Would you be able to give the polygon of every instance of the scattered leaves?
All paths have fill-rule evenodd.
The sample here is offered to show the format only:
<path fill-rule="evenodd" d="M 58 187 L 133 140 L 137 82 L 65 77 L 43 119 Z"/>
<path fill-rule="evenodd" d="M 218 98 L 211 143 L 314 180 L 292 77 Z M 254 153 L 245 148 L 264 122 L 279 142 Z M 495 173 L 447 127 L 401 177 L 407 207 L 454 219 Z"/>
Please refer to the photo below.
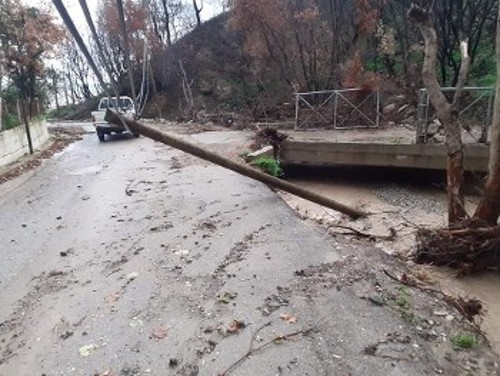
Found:
<path fill-rule="evenodd" d="M 229 304 L 231 300 L 233 300 L 237 297 L 237 293 L 225 292 L 218 294 L 218 302 L 220 303 Z"/>
<path fill-rule="evenodd" d="M 239 333 L 240 329 L 242 329 L 246 327 L 246 325 L 244 321 L 238 320 L 233 320 L 227 329 L 227 333 L 234 334 Z"/>
<path fill-rule="evenodd" d="M 120 294 L 118 293 L 111 293 L 105 297 L 105 302 L 109 304 L 112 304 L 118 301 L 120 297 Z"/>
<path fill-rule="evenodd" d="M 293 324 L 297 322 L 297 318 L 296 317 L 289 314 L 282 314 L 280 317 L 281 319 L 289 324 Z"/>
<path fill-rule="evenodd" d="M 157 327 L 159 328 L 154 328 L 151 334 L 151 337 L 157 340 L 159 340 L 164 339 L 167 335 L 167 329 L 163 327 Z"/>

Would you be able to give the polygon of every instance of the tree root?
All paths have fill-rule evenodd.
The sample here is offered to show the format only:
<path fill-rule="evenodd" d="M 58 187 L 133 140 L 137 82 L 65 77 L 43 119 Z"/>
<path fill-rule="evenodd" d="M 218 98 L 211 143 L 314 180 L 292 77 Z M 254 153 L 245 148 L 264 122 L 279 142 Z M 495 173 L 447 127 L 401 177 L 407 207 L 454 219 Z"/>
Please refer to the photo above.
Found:
<path fill-rule="evenodd" d="M 463 275 L 486 270 L 496 270 L 500 269 L 500 226 L 493 227 L 470 227 L 459 229 L 441 229 L 437 230 L 421 229 L 417 230 L 417 245 L 415 255 L 415 261 L 422 264 L 424 263 L 452 267 L 458 269 L 460 274 Z"/>

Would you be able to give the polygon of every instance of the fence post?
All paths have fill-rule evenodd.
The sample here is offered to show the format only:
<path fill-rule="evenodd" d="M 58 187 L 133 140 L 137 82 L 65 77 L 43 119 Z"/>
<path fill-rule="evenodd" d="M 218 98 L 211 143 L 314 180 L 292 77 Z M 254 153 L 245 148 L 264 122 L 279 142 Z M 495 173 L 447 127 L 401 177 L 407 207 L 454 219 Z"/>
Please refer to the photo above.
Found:
<path fill-rule="evenodd" d="M 295 96 L 296 96 L 295 101 L 295 129 L 293 130 L 298 130 L 299 124 L 299 99 L 300 93 L 297 92 Z"/>
<path fill-rule="evenodd" d="M 334 91 L 334 129 L 337 129 L 337 108 L 338 96 L 338 92 L 336 91 Z"/>

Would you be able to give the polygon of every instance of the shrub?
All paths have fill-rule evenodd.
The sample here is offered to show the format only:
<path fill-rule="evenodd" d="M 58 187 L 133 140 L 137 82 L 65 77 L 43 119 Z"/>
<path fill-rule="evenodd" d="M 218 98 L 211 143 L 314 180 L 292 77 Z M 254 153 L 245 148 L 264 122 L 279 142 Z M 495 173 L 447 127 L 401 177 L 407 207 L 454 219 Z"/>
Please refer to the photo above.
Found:
<path fill-rule="evenodd" d="M 271 157 L 265 156 L 263 156 L 251 162 L 251 165 L 253 165 L 257 167 L 263 171 L 264 172 L 275 177 L 279 177 L 283 175 L 283 171 L 280 165 L 279 161 L 278 161 Z"/>

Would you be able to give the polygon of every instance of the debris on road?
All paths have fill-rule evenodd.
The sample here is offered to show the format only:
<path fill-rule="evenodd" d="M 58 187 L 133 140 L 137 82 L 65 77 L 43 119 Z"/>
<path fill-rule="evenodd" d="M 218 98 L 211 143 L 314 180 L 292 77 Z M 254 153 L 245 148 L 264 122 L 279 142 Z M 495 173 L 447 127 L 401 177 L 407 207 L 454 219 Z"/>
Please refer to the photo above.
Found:
<path fill-rule="evenodd" d="M 237 293 L 227 292 L 222 292 L 217 296 L 218 300 L 219 303 L 228 304 L 237 297 Z"/>
<path fill-rule="evenodd" d="M 281 319 L 289 324 L 293 324 L 297 322 L 297 318 L 296 317 L 289 314 L 284 314 L 280 315 L 280 317 Z"/>
<path fill-rule="evenodd" d="M 230 334 L 235 334 L 239 333 L 240 329 L 242 329 L 246 327 L 246 323 L 244 321 L 240 320 L 233 320 L 227 328 L 226 331 Z"/>
<path fill-rule="evenodd" d="M 154 328 L 151 334 L 151 338 L 158 340 L 164 339 L 167 335 L 167 329 L 163 327 L 157 327 L 159 328 Z"/>
<path fill-rule="evenodd" d="M 126 275 L 127 282 L 131 282 L 139 277 L 139 272 L 132 272 Z"/>
<path fill-rule="evenodd" d="M 79 353 L 82 357 L 86 357 L 90 356 L 92 352 L 98 348 L 98 347 L 96 344 L 92 343 L 91 344 L 85 345 L 79 348 Z"/>

